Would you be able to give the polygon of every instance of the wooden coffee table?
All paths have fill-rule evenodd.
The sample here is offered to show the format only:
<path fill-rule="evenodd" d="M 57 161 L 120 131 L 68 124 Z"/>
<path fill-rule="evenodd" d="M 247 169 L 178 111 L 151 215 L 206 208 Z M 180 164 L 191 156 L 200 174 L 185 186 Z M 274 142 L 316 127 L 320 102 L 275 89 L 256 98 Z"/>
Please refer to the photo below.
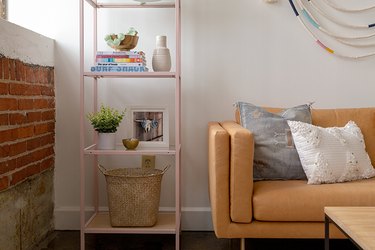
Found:
<path fill-rule="evenodd" d="M 356 244 L 359 249 L 370 250 L 375 250 L 375 207 L 324 207 L 325 217 L 325 250 L 329 250 L 329 223 L 332 222 L 355 244 Z"/>

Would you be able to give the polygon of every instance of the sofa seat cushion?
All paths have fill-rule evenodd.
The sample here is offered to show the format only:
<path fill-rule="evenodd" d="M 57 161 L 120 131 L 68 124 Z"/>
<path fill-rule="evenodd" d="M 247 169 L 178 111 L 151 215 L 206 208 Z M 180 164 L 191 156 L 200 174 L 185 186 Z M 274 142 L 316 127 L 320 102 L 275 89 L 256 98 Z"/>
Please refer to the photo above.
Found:
<path fill-rule="evenodd" d="M 307 185 L 307 181 L 303 180 L 271 181 L 259 181 L 254 183 L 253 206 L 254 219 L 260 221 L 284 221 L 291 222 L 296 221 L 307 222 L 324 221 L 324 206 L 375 206 L 375 192 L 374 188 L 375 182 L 375 178 L 370 179 L 341 183 L 318 185 Z"/>

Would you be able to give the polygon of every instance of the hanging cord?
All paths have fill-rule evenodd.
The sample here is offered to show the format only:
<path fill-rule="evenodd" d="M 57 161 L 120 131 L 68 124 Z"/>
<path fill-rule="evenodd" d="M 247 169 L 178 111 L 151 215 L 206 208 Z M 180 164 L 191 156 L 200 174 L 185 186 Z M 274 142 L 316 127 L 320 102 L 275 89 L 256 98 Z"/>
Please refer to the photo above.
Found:
<path fill-rule="evenodd" d="M 316 42 L 317 44 L 328 52 L 335 55 L 339 57 L 353 59 L 361 59 L 373 56 L 375 55 L 375 52 L 370 53 L 361 55 L 359 56 L 350 56 L 338 53 L 333 50 L 322 43 L 309 29 L 301 18 L 299 13 L 294 4 L 293 0 L 289 0 L 289 2 L 291 6 L 293 11 L 298 19 L 301 23 L 305 29 Z"/>
<path fill-rule="evenodd" d="M 326 4 L 335 9 L 339 11 L 346 12 L 361 12 L 368 11 L 374 9 L 375 9 L 375 6 L 371 6 L 360 9 L 349 9 L 340 7 L 333 3 L 329 0 L 323 0 Z"/>

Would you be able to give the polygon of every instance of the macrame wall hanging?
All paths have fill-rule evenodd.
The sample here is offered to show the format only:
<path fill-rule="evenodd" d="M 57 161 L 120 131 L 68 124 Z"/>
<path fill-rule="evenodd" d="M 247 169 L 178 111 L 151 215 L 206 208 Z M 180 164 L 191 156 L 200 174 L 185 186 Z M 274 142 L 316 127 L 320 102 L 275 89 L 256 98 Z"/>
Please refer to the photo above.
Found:
<path fill-rule="evenodd" d="M 332 54 L 339 57 L 354 59 L 360 59 L 375 56 L 375 5 L 366 7 L 352 8 L 341 6 L 343 1 L 338 0 L 334 2 L 331 0 L 289 0 L 292 10 L 303 26 L 320 47 Z M 366 19 L 365 17 L 372 19 L 369 23 L 358 23 L 357 19 L 362 20 Z M 337 50 L 323 42 L 324 39 L 329 41 L 337 47 Z M 363 1 L 353 0 L 351 1 L 357 4 Z"/>

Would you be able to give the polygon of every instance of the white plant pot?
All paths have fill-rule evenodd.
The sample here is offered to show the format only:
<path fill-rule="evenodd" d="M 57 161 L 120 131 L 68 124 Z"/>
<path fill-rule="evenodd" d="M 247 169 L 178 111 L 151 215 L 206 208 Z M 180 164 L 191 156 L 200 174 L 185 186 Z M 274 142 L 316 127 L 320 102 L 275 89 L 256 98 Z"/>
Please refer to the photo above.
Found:
<path fill-rule="evenodd" d="M 115 133 L 99 133 L 98 136 L 98 140 L 97 149 L 104 150 L 111 150 L 115 149 L 116 145 L 115 140 Z"/>

